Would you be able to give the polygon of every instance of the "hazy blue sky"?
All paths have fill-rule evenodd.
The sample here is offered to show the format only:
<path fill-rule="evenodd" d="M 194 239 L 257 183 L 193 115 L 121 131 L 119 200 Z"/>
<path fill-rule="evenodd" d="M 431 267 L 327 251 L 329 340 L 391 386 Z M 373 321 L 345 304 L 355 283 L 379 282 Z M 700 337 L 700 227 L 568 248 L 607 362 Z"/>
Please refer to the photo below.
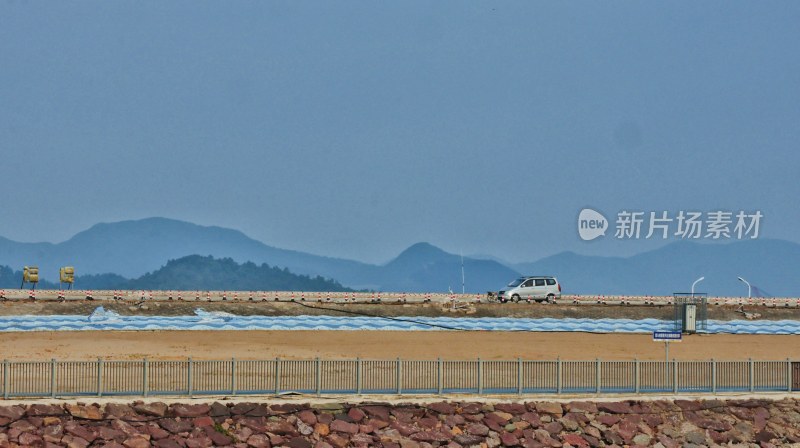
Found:
<path fill-rule="evenodd" d="M 762 210 L 762 236 L 799 241 L 800 197 L 800 2 L 371 2 L 175 2 L 34 2 L 14 0 L 0 3 L 0 196 L 3 206 L 0 235 L 20 241 L 61 241 L 97 222 L 159 216 L 236 228 L 270 245 L 369 261 L 385 261 L 414 242 L 427 241 L 454 252 L 493 254 L 511 261 L 528 261 L 567 249 L 585 253 L 629 254 L 653 246 L 641 241 L 580 241 L 575 228 L 578 211 L 587 205 L 613 215 L 619 210 Z"/>

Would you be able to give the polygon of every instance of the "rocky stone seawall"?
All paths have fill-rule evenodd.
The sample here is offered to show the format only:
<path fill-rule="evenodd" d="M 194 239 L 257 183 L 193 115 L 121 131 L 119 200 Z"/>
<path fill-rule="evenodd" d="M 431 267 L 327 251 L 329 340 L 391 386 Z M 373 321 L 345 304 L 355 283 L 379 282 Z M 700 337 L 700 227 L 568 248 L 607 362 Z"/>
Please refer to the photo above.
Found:
<path fill-rule="evenodd" d="M 0 447 L 113 447 L 142 448 L 152 446 L 165 448 L 222 446 L 266 448 L 282 446 L 298 448 L 390 447 L 399 448 L 434 447 L 591 447 L 614 446 L 695 447 L 721 445 L 730 446 L 800 446 L 800 401 L 792 399 L 773 400 L 662 401 L 481 403 L 473 402 L 438 402 L 425 404 L 343 403 L 302 404 L 291 402 L 276 404 L 239 402 L 235 403 L 179 403 L 145 402 L 93 404 L 80 403 L 56 404 L 0 405 Z"/>

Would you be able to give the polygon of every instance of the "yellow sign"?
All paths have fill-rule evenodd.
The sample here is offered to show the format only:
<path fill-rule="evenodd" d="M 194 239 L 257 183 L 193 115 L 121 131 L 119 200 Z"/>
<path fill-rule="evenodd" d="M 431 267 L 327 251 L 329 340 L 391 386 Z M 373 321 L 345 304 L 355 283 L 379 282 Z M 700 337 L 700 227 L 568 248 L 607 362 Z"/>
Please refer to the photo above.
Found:
<path fill-rule="evenodd" d="M 39 279 L 39 274 L 37 266 L 25 266 L 23 272 L 23 283 L 38 283 Z"/>
<path fill-rule="evenodd" d="M 70 283 L 70 284 L 74 283 L 74 267 L 68 266 L 60 268 L 60 282 L 63 283 Z"/>

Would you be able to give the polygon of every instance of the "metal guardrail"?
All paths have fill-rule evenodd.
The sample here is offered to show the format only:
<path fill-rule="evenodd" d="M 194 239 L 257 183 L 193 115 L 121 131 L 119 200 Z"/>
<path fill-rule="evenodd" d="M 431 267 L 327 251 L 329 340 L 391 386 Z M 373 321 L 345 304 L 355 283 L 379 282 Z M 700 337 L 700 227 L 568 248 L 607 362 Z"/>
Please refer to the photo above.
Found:
<path fill-rule="evenodd" d="M 185 360 L 159 360 L 31 361 L 15 362 L 4 360 L 2 366 L 2 398 L 105 396 L 138 396 L 263 395 L 293 392 L 308 394 L 414 394 L 585 394 L 654 393 L 665 394 L 739 392 L 800 391 L 800 362 L 788 360 L 776 361 L 638 361 L 512 360 L 508 361 L 482 360 L 355 360 L 235 360 L 194 361 L 190 358 Z"/>

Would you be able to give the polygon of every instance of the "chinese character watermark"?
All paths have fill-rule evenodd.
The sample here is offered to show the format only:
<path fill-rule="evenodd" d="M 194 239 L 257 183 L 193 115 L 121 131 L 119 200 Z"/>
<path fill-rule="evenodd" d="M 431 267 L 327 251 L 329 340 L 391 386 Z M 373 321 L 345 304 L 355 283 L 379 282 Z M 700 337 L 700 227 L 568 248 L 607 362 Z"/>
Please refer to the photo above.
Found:
<path fill-rule="evenodd" d="M 758 239 L 763 214 L 759 211 L 752 212 L 742 211 L 734 212 L 718 210 L 706 212 L 681 210 L 674 214 L 667 211 L 651 211 L 647 212 L 622 210 L 618 213 L 614 223 L 615 227 L 614 238 L 622 240 L 635 239 L 667 239 L 671 237 L 682 239 L 710 239 L 714 240 L 735 239 Z M 600 212 L 588 208 L 581 211 L 578 218 L 578 229 L 580 238 L 588 241 L 605 235 L 610 223 Z"/>

